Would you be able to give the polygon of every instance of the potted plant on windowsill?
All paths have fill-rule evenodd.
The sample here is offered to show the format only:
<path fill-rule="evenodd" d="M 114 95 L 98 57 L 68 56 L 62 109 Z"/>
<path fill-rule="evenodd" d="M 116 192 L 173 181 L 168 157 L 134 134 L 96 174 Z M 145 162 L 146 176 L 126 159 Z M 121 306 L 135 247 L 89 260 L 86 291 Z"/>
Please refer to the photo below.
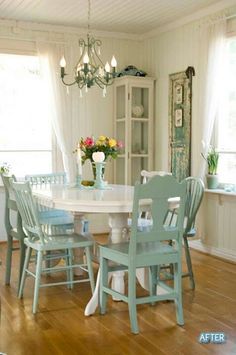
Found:
<path fill-rule="evenodd" d="M 208 167 L 208 173 L 206 177 L 207 179 L 207 185 L 209 189 L 216 189 L 218 186 L 218 177 L 217 173 L 219 157 L 219 154 L 214 147 L 211 146 L 208 151 L 207 156 L 204 156 L 203 152 L 202 155 L 205 160 L 206 160 Z"/>

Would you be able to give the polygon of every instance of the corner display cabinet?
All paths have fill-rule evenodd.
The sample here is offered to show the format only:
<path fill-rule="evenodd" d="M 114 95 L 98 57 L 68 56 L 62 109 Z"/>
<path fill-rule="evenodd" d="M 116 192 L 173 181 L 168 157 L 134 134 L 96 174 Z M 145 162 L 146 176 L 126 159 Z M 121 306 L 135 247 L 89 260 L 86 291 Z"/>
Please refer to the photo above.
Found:
<path fill-rule="evenodd" d="M 114 179 L 116 184 L 121 184 L 134 185 L 136 181 L 140 181 L 140 174 L 141 170 L 152 170 L 153 158 L 153 121 L 154 79 L 149 77 L 124 76 L 115 79 L 114 88 L 114 129 L 116 139 L 123 141 L 124 147 L 115 161 Z"/>

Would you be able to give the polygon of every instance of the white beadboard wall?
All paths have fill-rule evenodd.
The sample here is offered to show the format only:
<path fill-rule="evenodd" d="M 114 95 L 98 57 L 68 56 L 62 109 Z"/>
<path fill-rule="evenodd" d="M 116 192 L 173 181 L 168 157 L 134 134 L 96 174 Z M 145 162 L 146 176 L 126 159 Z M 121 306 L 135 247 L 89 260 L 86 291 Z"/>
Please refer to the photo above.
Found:
<path fill-rule="evenodd" d="M 144 42 L 144 53 L 146 53 L 143 65 L 150 74 L 157 79 L 156 84 L 155 100 L 156 104 L 155 111 L 155 166 L 157 170 L 164 170 L 168 169 L 168 100 L 169 74 L 184 71 L 189 66 L 194 66 L 196 75 L 193 79 L 192 132 L 192 160 L 196 161 L 195 157 L 200 156 L 201 147 L 196 144 L 201 136 L 199 111 L 200 99 L 199 95 L 201 82 L 204 78 L 199 78 L 199 68 L 203 65 L 202 60 L 199 54 L 200 50 L 200 20 L 169 31 L 161 33 L 155 37 L 149 39 Z M 199 213 L 198 224 L 198 237 L 201 241 L 193 241 L 191 244 L 193 248 L 231 260 L 236 262 L 236 240 L 235 236 L 236 224 L 236 195 L 232 196 L 207 193 L 204 198 L 204 202 Z M 228 35 L 236 34 L 236 19 L 232 19 L 228 21 Z M 199 170 L 198 164 L 192 166 L 192 175 L 196 175 Z"/>

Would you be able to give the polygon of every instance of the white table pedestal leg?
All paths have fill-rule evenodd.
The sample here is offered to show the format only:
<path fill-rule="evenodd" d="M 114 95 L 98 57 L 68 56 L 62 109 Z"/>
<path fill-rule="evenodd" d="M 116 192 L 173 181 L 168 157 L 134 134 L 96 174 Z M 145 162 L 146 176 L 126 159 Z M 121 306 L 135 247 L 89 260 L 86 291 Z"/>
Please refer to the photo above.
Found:
<path fill-rule="evenodd" d="M 83 228 L 84 214 L 78 213 L 74 213 L 74 228 L 75 232 L 79 234 L 83 234 Z M 75 264 L 83 263 L 84 251 L 84 250 L 80 248 L 74 250 L 74 260 Z M 74 275 L 76 276 L 80 276 L 84 274 L 84 271 L 79 268 L 75 268 L 74 271 Z"/>
<path fill-rule="evenodd" d="M 124 213 L 121 214 L 115 213 L 109 215 L 109 226 L 111 227 L 110 240 L 111 243 L 118 243 L 124 241 L 124 237 L 123 232 L 127 225 L 128 214 Z M 95 312 L 98 305 L 99 288 L 100 280 L 100 269 L 99 269 L 97 277 L 96 285 L 95 290 L 92 297 L 86 306 L 84 314 L 87 316 L 91 315 Z M 117 271 L 119 272 L 109 273 L 109 282 L 112 276 L 112 288 L 121 293 L 124 293 L 124 271 Z"/>
<path fill-rule="evenodd" d="M 109 225 L 111 228 L 110 241 L 112 244 L 119 243 L 123 241 L 124 242 L 126 241 L 124 233 L 124 230 L 127 226 L 128 214 L 123 213 L 125 214 L 110 214 L 109 217 Z M 125 289 L 124 284 L 124 271 L 117 271 L 112 273 L 112 288 L 116 291 L 122 293 L 124 293 Z M 120 299 L 113 297 L 113 300 L 119 301 Z"/>

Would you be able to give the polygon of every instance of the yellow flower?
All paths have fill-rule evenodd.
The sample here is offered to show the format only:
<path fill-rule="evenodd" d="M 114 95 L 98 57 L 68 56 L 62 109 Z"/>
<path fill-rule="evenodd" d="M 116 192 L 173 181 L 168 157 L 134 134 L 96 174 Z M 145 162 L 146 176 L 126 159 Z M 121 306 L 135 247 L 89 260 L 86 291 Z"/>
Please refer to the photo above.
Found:
<path fill-rule="evenodd" d="M 106 137 L 102 135 L 98 137 L 98 141 L 102 142 L 106 140 Z"/>
<path fill-rule="evenodd" d="M 117 143 L 115 139 L 109 139 L 109 146 L 112 147 L 116 146 Z"/>
<path fill-rule="evenodd" d="M 104 144 L 104 142 L 100 140 L 97 140 L 96 143 L 96 145 L 100 146 Z"/>

